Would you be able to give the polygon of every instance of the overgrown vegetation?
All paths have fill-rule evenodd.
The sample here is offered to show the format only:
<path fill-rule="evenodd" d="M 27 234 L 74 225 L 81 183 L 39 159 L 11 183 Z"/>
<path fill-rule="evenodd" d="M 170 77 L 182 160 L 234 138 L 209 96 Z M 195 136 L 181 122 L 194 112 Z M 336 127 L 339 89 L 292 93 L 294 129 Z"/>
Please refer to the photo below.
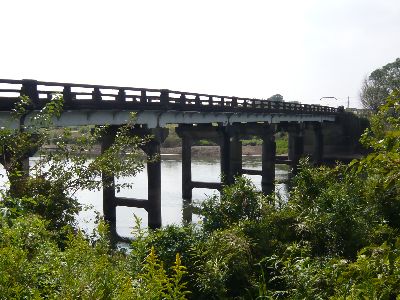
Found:
<path fill-rule="evenodd" d="M 57 163 L 70 158 L 60 155 L 69 149 L 61 149 L 57 160 L 45 159 L 46 172 L 34 172 L 28 177 L 23 173 L 20 165 L 16 164 L 17 176 L 13 178 L 10 166 L 8 176 L 14 180 L 14 191 L 6 190 L 1 202 L 0 227 L 0 299 L 38 299 L 42 298 L 77 299 L 396 299 L 400 293 L 400 100 L 399 92 L 395 91 L 372 119 L 372 126 L 362 137 L 363 144 L 372 150 L 367 156 L 348 165 L 338 165 L 333 168 L 310 166 L 306 160 L 302 161 L 287 202 L 274 195 L 265 196 L 256 190 L 249 180 L 238 178 L 235 185 L 225 187 L 222 195 L 209 198 L 199 208 L 204 218 L 199 225 L 171 226 L 149 232 L 138 225 L 134 230 L 135 237 L 129 254 L 117 251 L 110 246 L 105 223 L 101 222 L 93 237 L 86 236 L 77 229 L 73 221 L 75 208 L 67 186 L 59 182 L 65 178 L 76 187 L 80 185 L 97 188 L 88 174 L 92 172 L 131 172 L 140 169 L 140 163 L 133 169 L 127 169 L 121 161 L 122 143 L 107 155 L 120 159 L 119 166 L 109 170 L 105 159 L 97 160 L 92 167 L 75 157 L 79 169 L 67 168 L 71 175 L 60 175 L 61 168 Z M 24 137 L 25 131 L 11 133 L 1 130 L 2 157 L 17 155 L 19 146 L 28 144 L 32 136 Z M 60 197 L 67 197 L 62 209 L 54 210 L 56 215 L 51 215 L 48 205 L 55 205 Z M 121 136 L 131 142 L 132 149 L 136 147 L 129 135 L 122 132 Z M 18 138 L 27 143 L 11 143 Z M 60 226 L 67 229 L 60 235 Z M 68 214 L 68 219 L 62 218 L 64 212 Z M 30 184 L 30 179 L 39 181 Z"/>

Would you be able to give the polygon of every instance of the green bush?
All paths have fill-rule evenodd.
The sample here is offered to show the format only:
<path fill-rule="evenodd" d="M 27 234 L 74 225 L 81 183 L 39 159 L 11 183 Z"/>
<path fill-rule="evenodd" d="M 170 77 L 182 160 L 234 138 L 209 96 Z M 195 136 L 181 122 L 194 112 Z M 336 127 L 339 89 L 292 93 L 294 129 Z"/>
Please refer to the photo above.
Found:
<path fill-rule="evenodd" d="M 144 261 L 141 262 L 138 270 L 130 267 L 129 256 L 111 250 L 107 235 L 107 228 L 101 223 L 98 239 L 93 244 L 79 232 L 70 235 L 64 249 L 60 249 L 54 241 L 51 233 L 46 230 L 45 222 L 40 218 L 31 214 L 12 219 L 1 217 L 0 240 L 0 299 L 46 298 L 57 299 L 185 299 L 188 293 L 184 279 L 186 275 L 185 267 L 181 263 L 180 257 L 177 253 L 170 272 L 166 272 L 163 265 L 156 255 L 154 249 L 150 250 Z"/>
<path fill-rule="evenodd" d="M 203 217 L 203 227 L 206 232 L 210 232 L 215 230 L 228 228 L 236 224 L 240 221 L 251 220 L 258 220 L 262 215 L 262 211 L 267 204 L 267 199 L 261 192 L 257 191 L 251 180 L 243 177 L 237 177 L 235 185 L 229 186 L 225 186 L 222 191 L 221 196 L 214 195 L 202 202 L 199 208 L 200 213 Z"/>
<path fill-rule="evenodd" d="M 294 210 L 297 220 L 296 228 L 303 239 L 309 241 L 314 252 L 319 255 L 342 255 L 348 258 L 354 257 L 359 249 L 374 241 L 374 231 L 381 226 L 383 216 L 379 209 L 365 197 L 365 181 L 348 171 L 342 166 L 338 166 L 332 169 L 326 167 L 314 168 L 303 162 L 300 166 L 301 170 L 295 180 L 289 203 L 290 209 Z"/>
<path fill-rule="evenodd" d="M 194 299 L 230 299 L 245 295 L 246 289 L 249 285 L 252 266 L 251 254 L 250 250 L 251 246 L 250 242 L 244 234 L 238 228 L 230 228 L 230 229 L 214 231 L 207 239 L 200 243 L 195 244 L 190 254 L 190 258 L 194 261 L 190 278 L 191 284 L 197 293 L 194 292 Z"/>

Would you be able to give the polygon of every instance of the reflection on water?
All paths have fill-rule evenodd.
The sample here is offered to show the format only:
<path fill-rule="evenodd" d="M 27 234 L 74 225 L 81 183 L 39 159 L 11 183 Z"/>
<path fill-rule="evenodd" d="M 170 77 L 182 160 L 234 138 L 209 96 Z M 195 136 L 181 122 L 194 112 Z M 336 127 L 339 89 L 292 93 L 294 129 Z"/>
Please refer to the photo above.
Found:
<path fill-rule="evenodd" d="M 176 224 L 182 224 L 181 172 L 182 164 L 179 156 L 172 155 L 162 156 L 162 221 L 163 225 Z M 82 204 L 92 205 L 94 209 L 82 212 L 79 216 L 79 222 L 81 227 L 85 230 L 92 230 L 94 227 L 95 211 L 102 213 L 102 192 L 82 190 L 76 195 Z M 192 159 L 192 180 L 197 181 L 220 182 L 220 165 L 218 160 L 196 160 Z M 133 213 L 142 218 L 142 226 L 147 226 L 147 213 L 144 209 L 138 208 L 117 207 L 117 232 L 120 236 L 129 237 L 134 223 Z M 127 197 L 143 199 L 147 199 L 147 178 L 146 169 L 142 172 L 134 177 L 127 177 L 118 179 L 117 183 L 130 182 L 134 183 L 133 189 L 122 189 L 117 195 L 121 197 Z M 217 190 L 201 189 L 193 189 L 193 203 L 198 203 L 204 200 L 208 196 L 218 192 Z M 253 156 L 243 157 L 243 167 L 249 169 L 261 169 L 261 157 Z M 277 181 L 286 181 L 288 174 L 288 167 L 279 165 L 275 171 Z M 261 189 L 261 176 L 251 175 L 245 175 L 250 178 L 258 189 Z M 287 197 L 286 184 L 281 183 L 276 186 L 276 191 L 280 193 L 283 197 Z M 199 216 L 193 215 L 193 222 L 199 222 Z"/>

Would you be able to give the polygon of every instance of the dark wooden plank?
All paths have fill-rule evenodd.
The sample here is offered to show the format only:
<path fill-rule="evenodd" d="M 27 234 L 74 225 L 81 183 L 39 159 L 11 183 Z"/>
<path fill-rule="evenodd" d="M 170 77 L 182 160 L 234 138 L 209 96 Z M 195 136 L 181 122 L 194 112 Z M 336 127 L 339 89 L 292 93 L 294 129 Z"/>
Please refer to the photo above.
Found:
<path fill-rule="evenodd" d="M 206 182 L 192 181 L 192 183 L 191 183 L 193 188 L 201 188 L 214 189 L 221 190 L 222 188 L 222 184 L 218 182 Z"/>
<path fill-rule="evenodd" d="M 148 206 L 148 200 L 144 199 L 129 198 L 123 197 L 115 197 L 115 201 L 114 201 L 117 206 L 133 207 L 138 208 L 142 208 L 146 209 Z"/>

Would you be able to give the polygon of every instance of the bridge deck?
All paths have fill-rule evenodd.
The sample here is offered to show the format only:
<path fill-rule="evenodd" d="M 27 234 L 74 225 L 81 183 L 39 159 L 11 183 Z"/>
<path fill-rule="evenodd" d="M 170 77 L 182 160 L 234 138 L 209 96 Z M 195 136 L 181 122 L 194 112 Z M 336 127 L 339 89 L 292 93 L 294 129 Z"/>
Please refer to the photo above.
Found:
<path fill-rule="evenodd" d="M 237 112 L 282 113 L 288 114 L 293 113 L 315 113 L 334 114 L 338 112 L 336 108 L 324 106 L 286 102 L 244 98 L 229 96 L 223 96 L 165 90 L 95 85 L 36 81 L 32 80 L 18 80 L 0 79 L 0 111 L 6 111 L 11 110 L 20 95 L 25 94 L 31 98 L 36 108 L 40 108 L 57 93 L 62 94 L 64 98 L 66 109 L 93 109 L 162 110 L 195 111 L 208 112 L 206 111 Z"/>
<path fill-rule="evenodd" d="M 12 123 L 11 119 L 8 115 L 21 95 L 29 96 L 32 101 L 32 110 L 39 110 L 57 94 L 63 95 L 64 101 L 64 113 L 55 123 L 60 126 L 92 124 L 96 125 L 107 124 L 124 124 L 130 119 L 130 112 L 138 112 L 136 121 L 151 127 L 163 126 L 168 123 L 205 123 L 220 122 L 226 124 L 236 122 L 261 122 L 278 123 L 284 121 L 333 121 L 339 110 L 333 107 L 267 100 L 205 94 L 165 90 L 110 86 L 37 81 L 33 80 L 20 80 L 0 79 L 0 126 Z"/>

